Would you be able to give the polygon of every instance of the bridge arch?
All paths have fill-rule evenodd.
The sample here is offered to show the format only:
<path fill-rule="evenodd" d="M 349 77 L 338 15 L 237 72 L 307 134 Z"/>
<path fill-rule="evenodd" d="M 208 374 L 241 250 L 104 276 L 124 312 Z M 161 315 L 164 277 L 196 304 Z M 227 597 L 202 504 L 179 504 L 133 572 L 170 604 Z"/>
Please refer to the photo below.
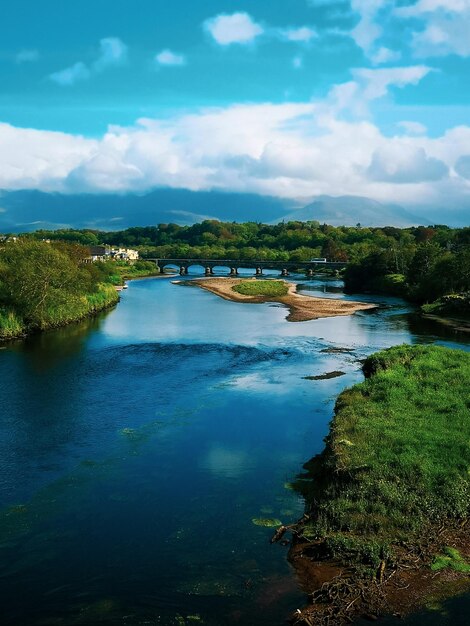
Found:
<path fill-rule="evenodd" d="M 187 274 L 191 268 L 190 274 L 197 274 L 214 275 L 214 269 L 217 275 L 234 275 L 248 276 L 277 275 L 286 276 L 291 272 L 302 270 L 310 277 L 317 269 L 326 269 L 339 270 L 345 268 L 348 264 L 347 262 L 315 261 L 294 262 L 290 261 L 243 260 L 229 259 L 188 259 L 166 258 L 164 259 L 148 259 L 156 263 L 162 273 L 165 268 L 171 267 L 181 274 Z"/>

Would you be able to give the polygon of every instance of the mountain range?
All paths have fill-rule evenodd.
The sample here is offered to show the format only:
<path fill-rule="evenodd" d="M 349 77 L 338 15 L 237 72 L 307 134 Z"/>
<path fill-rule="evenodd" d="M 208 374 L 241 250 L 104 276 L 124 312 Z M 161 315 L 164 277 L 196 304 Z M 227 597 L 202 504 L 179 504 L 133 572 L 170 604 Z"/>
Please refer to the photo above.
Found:
<path fill-rule="evenodd" d="M 76 228 L 87 228 L 105 230 L 119 230 L 134 226 L 155 225 L 161 223 L 191 224 L 206 219 L 241 222 L 250 221 L 269 223 L 296 220 L 315 220 L 333 225 L 391 226 L 404 227 L 436 222 L 421 214 L 417 215 L 398 205 L 380 203 L 372 199 L 358 196 L 318 196 L 305 206 L 305 202 L 258 195 L 209 191 L 197 192 L 181 189 L 162 188 L 142 195 L 132 194 L 121 195 L 113 194 L 71 194 L 49 193 L 34 190 L 0 191 L 0 232 L 27 232 L 39 229 Z M 448 225 L 453 226 L 464 225 L 460 218 Z"/>

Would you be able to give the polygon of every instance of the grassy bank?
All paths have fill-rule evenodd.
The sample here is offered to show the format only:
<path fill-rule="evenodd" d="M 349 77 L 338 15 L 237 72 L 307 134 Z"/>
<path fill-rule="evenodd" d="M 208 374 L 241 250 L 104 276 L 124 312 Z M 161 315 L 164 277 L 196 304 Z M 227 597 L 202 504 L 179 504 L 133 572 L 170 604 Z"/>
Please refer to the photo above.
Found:
<path fill-rule="evenodd" d="M 84 295 L 70 296 L 68 300 L 59 302 L 54 306 L 50 306 L 46 308 L 40 322 L 31 322 L 24 318 L 12 309 L 0 308 L 0 341 L 20 337 L 35 332 L 59 327 L 80 320 L 117 304 L 119 297 L 114 286 L 108 284 L 100 283 L 94 292 Z"/>
<path fill-rule="evenodd" d="M 470 292 L 465 293 L 445 295 L 434 302 L 429 304 L 425 304 L 421 306 L 421 310 L 426 314 L 460 317 L 466 319 L 470 319 Z"/>
<path fill-rule="evenodd" d="M 108 271 L 109 269 L 108 281 L 117 286 L 123 284 L 125 280 L 155 276 L 160 274 L 159 269 L 154 262 L 146 261 L 138 261 L 132 264 L 125 261 L 112 261 L 106 264 Z"/>
<path fill-rule="evenodd" d="M 243 281 L 236 285 L 232 288 L 234 291 L 243 295 L 271 297 L 284 296 L 288 294 L 288 286 L 284 281 L 270 280 L 246 280 L 248 281 Z"/>
<path fill-rule="evenodd" d="M 470 426 L 468 393 L 470 378 L 470 353 L 433 346 L 398 346 L 373 355 L 364 362 L 365 381 L 345 391 L 339 396 L 324 451 L 305 465 L 306 473 L 300 477 L 295 486 L 306 498 L 308 518 L 301 531 L 302 540 L 313 545 L 312 558 L 332 561 L 354 573 L 348 584 L 352 590 L 360 579 L 380 581 L 400 570 L 400 565 L 413 554 L 413 565 L 405 566 L 430 573 L 447 565 L 464 576 L 470 569 L 467 543 L 459 541 L 466 536 L 464 525 L 469 511 Z"/>
<path fill-rule="evenodd" d="M 0 340 L 10 339 L 38 331 L 58 327 L 76 321 L 116 304 L 118 299 L 112 275 L 114 269 L 103 263 L 88 263 L 89 250 L 81 245 L 61 242 L 37 241 L 26 237 L 5 241 L 0 246 Z"/>

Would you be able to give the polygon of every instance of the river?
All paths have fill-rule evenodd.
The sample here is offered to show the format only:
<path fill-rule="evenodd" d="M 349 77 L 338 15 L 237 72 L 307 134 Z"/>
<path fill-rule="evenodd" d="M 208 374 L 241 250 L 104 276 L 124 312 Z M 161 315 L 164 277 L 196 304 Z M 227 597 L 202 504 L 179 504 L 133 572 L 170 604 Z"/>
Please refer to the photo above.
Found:
<path fill-rule="evenodd" d="M 199 288 L 173 285 L 170 277 L 132 281 L 115 309 L 86 322 L 0 346 L 0 560 L 2 624 L 20 626 L 116 624 L 133 625 L 279 626 L 305 600 L 286 558 L 286 547 L 268 544 L 274 530 L 252 523 L 256 518 L 276 518 L 287 524 L 301 517 L 304 503 L 289 486 L 307 460 L 322 449 L 337 394 L 362 378 L 360 360 L 376 350 L 402 343 L 435 343 L 469 350 L 470 337 L 434 322 L 423 322 L 404 301 L 378 296 L 350 296 L 379 303 L 379 308 L 350 316 L 295 323 L 285 322 L 286 309 L 280 305 L 232 303 Z M 306 294 L 344 298 L 341 281 L 293 278 Z M 305 378 L 334 371 L 345 374 L 325 381 Z M 330 348 L 349 348 L 349 352 L 332 352 Z"/>

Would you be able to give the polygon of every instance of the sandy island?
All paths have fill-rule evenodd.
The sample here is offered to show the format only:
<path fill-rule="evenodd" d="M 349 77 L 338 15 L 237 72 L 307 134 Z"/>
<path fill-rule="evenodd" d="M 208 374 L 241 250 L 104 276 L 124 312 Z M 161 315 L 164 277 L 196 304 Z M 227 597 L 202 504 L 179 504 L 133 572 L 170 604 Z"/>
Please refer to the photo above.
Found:
<path fill-rule="evenodd" d="M 257 279 L 237 279 L 225 278 L 212 278 L 195 280 L 185 284 L 197 285 L 225 299 L 238 302 L 253 303 L 275 302 L 286 305 L 290 311 L 286 319 L 292 322 L 307 321 L 326 317 L 350 315 L 357 311 L 377 308 L 375 304 L 335 299 L 329 299 L 303 295 L 298 293 L 295 284 L 284 281 L 288 287 L 288 294 L 284 296 L 272 297 L 244 295 L 236 292 L 231 288 L 239 283 Z M 180 284 L 184 284 L 182 281 L 176 281 Z"/>

